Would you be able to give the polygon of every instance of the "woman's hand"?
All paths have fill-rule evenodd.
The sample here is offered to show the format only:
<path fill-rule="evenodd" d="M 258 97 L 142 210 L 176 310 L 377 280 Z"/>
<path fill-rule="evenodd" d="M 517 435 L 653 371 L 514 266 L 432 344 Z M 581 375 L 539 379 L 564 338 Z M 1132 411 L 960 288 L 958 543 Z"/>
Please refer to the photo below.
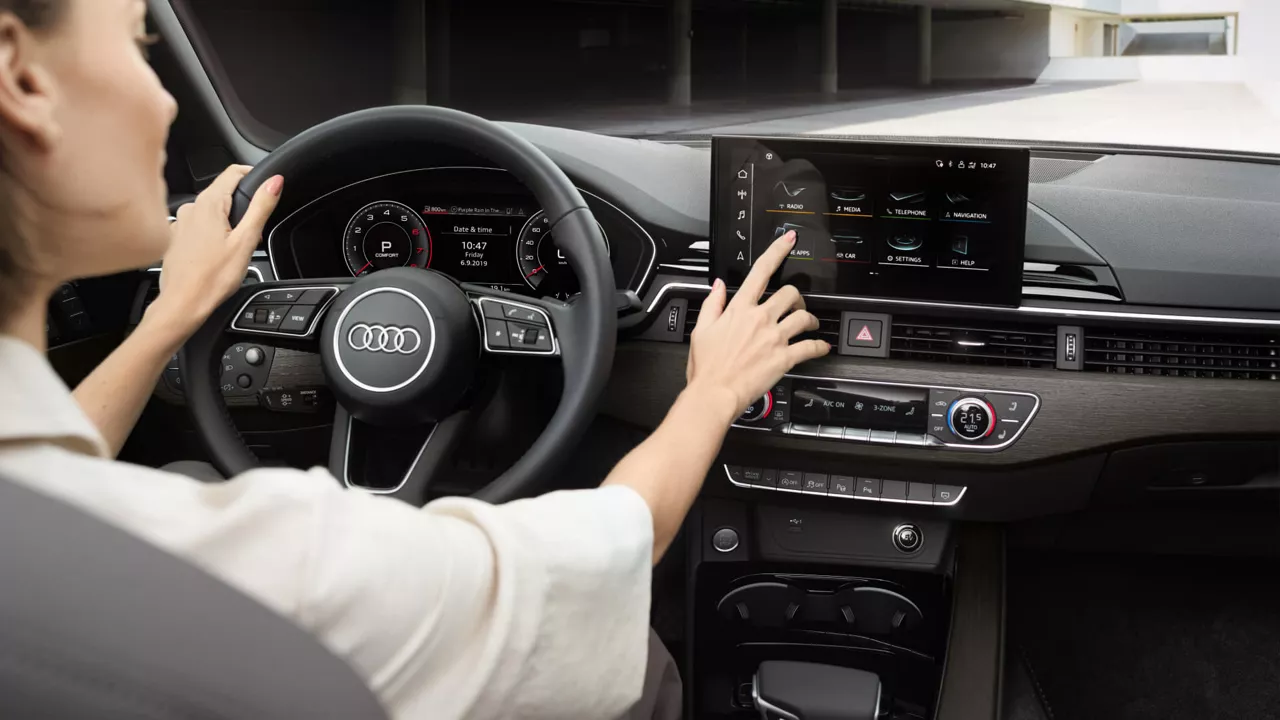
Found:
<path fill-rule="evenodd" d="M 236 228 L 232 229 L 229 222 L 233 193 L 251 167 L 235 164 L 226 170 L 193 202 L 179 208 L 176 221 L 171 225 L 172 241 L 164 259 L 160 283 L 162 292 L 146 313 L 157 329 L 172 334 L 177 346 L 186 341 L 221 303 L 241 286 L 253 251 L 260 242 L 265 223 L 277 205 L 283 186 L 283 177 L 274 175 L 259 187 L 245 216 Z"/>
<path fill-rule="evenodd" d="M 818 319 L 806 310 L 803 298 L 793 285 L 784 286 L 764 302 L 759 303 L 770 278 L 786 258 L 795 243 L 795 232 L 788 232 L 773 243 L 756 262 L 739 290 L 727 305 L 725 284 L 718 278 L 703 304 L 692 336 L 687 371 L 688 388 L 711 402 L 722 402 L 731 419 L 771 388 L 788 371 L 801 362 L 826 355 L 830 350 L 829 343 L 813 339 L 790 343 L 797 334 L 818 329 Z"/>

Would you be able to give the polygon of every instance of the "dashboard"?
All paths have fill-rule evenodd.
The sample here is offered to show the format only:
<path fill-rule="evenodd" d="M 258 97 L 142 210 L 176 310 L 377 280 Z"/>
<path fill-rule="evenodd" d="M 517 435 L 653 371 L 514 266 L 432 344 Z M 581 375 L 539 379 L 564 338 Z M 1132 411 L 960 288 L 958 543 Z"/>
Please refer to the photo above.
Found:
<path fill-rule="evenodd" d="M 567 299 L 578 292 L 577 279 L 556 246 L 550 218 L 541 210 L 533 196 L 506 171 L 479 167 L 433 167 L 391 173 L 356 181 L 307 203 L 283 219 L 268 236 L 267 249 L 279 278 L 361 277 L 393 266 L 432 269 L 461 282 L 483 284 L 499 290 L 540 297 Z M 654 240 L 639 223 L 602 197 L 583 191 L 609 250 L 616 286 L 623 291 L 640 291 L 653 269 L 657 248 Z"/>
<path fill-rule="evenodd" d="M 982 278 L 942 289 L 899 283 L 876 289 L 862 270 L 823 279 L 804 269 L 818 261 L 787 260 L 821 326 L 816 334 L 837 348 L 830 356 L 798 367 L 735 422 L 705 493 L 759 501 L 761 491 L 796 492 L 795 502 L 827 504 L 833 495 L 863 501 L 944 504 L 949 517 L 999 522 L 1057 515 L 1108 503 L 1169 502 L 1184 491 L 1200 502 L 1221 492 L 1245 502 L 1280 484 L 1280 274 L 1280 162 L 1276 158 L 1177 156 L 1117 149 L 1023 148 L 1016 186 L 953 181 L 936 162 L 1007 163 L 993 148 L 919 146 L 933 167 L 919 177 L 940 204 L 951 190 L 983 196 L 986 212 L 1008 237 L 967 258 L 992 270 L 963 272 L 940 269 L 966 260 L 949 235 L 901 245 L 895 254 L 927 258 L 931 269 L 900 268 L 901 272 Z M 712 141 L 646 142 L 530 125 L 507 125 L 548 155 L 581 190 L 607 241 L 616 287 L 639 301 L 619 306 L 619 343 L 600 409 L 602 421 L 643 430 L 658 426 L 683 387 L 689 334 L 714 277 L 734 277 L 725 248 L 738 212 L 770 219 L 813 174 L 735 210 L 738 168 L 718 166 Z M 531 297 L 572 297 L 573 280 L 556 261 L 553 238 L 538 231 L 540 207 L 511 174 L 445 148 L 425 147 L 397 157 L 345 158 L 324 178 L 298 178 L 254 265 L 265 278 L 308 279 L 365 274 L 396 265 L 414 265 Z M 231 352 L 225 388 L 231 406 L 296 414 L 326 407 L 319 366 L 288 350 L 267 351 L 266 362 L 255 366 Z M 815 162 L 829 203 L 854 207 L 862 178 Z M 809 226 L 814 252 L 858 253 L 860 249 L 831 247 L 854 223 Z M 865 182 L 872 203 L 903 191 L 893 179 L 872 175 Z M 874 253 L 887 253 L 886 221 L 869 226 Z M 882 137 L 870 157 L 912 155 Z M 749 246 L 772 240 L 777 225 L 765 225 Z M 180 401 L 176 369 L 164 399 Z M 754 139 L 779 154 L 777 138 Z"/>

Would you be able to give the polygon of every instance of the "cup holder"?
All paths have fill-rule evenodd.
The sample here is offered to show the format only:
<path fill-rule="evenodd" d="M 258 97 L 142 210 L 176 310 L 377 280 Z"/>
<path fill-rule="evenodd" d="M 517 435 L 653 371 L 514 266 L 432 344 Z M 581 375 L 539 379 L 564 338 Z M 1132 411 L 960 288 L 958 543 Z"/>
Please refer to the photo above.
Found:
<path fill-rule="evenodd" d="M 717 602 L 717 610 L 726 620 L 745 624 L 754 628 L 782 628 L 830 631 L 888 639 L 908 636 L 924 623 L 924 614 L 916 604 L 902 594 L 887 588 L 866 585 L 846 586 L 828 590 L 806 588 L 782 582 L 765 581 L 746 584 L 730 590 Z"/>

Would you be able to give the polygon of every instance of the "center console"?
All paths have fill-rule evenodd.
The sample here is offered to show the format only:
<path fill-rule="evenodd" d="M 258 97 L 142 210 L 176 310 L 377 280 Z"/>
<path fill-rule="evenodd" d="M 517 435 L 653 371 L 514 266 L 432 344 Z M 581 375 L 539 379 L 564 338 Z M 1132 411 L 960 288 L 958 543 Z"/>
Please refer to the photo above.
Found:
<path fill-rule="evenodd" d="M 966 543 L 960 536 L 971 529 L 953 521 L 969 488 L 887 463 L 861 462 L 850 446 L 867 445 L 869 458 L 886 445 L 926 454 L 998 453 L 1017 443 L 1041 410 L 1041 396 L 1015 388 L 886 381 L 796 372 L 785 376 L 736 419 L 730 442 L 692 519 L 689 662 L 692 676 L 689 716 L 713 718 L 931 718 L 941 715 L 950 660 L 996 675 L 1000 661 L 989 627 L 999 625 L 1000 604 L 973 577 L 1001 564 L 999 543 Z M 713 139 L 711 274 L 738 288 L 773 239 L 794 231 L 797 241 L 768 287 L 793 284 L 808 298 L 921 304 L 1016 306 L 1020 303 L 1030 153 L 1015 148 L 869 144 L 837 140 L 721 137 Z M 842 310 L 834 356 L 884 359 L 888 351 L 889 315 Z M 767 449 L 750 442 L 768 436 Z"/>
<path fill-rule="evenodd" d="M 875 381 L 856 381 L 800 375 L 788 375 L 745 410 L 733 427 L 836 441 L 958 450 L 998 451 L 1014 443 L 1034 418 L 1041 402 L 1035 394 L 1017 391 L 909 385 Z"/>

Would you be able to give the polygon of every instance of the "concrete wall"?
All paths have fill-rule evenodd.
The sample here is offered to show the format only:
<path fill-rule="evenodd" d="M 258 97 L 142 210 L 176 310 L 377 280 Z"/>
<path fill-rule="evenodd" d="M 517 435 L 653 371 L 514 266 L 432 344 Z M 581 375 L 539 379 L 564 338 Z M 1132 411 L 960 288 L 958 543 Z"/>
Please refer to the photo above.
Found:
<path fill-rule="evenodd" d="M 1053 58 L 1040 76 L 1040 80 L 1142 81 L 1199 82 L 1241 82 L 1244 76 L 1244 65 L 1239 57 L 1231 56 L 1136 56 L 1132 57 L 1097 57 Z"/>
<path fill-rule="evenodd" d="M 1239 24 L 1240 39 L 1236 54 L 1244 61 L 1244 78 L 1254 92 L 1278 117 L 1277 122 L 1280 127 L 1280 0 L 1244 0 L 1244 7 L 1241 12 Z"/>
<path fill-rule="evenodd" d="M 1233 13 L 1241 11 L 1243 6 L 1253 0 L 1122 0 L 1120 12 L 1127 16 L 1146 15 L 1150 16 L 1173 15 L 1210 15 L 1218 13 Z"/>
<path fill-rule="evenodd" d="M 1017 19 L 1006 18 L 967 20 L 933 21 L 933 75 L 936 80 L 1035 80 L 1049 62 L 1049 11 L 1029 8 Z"/>

